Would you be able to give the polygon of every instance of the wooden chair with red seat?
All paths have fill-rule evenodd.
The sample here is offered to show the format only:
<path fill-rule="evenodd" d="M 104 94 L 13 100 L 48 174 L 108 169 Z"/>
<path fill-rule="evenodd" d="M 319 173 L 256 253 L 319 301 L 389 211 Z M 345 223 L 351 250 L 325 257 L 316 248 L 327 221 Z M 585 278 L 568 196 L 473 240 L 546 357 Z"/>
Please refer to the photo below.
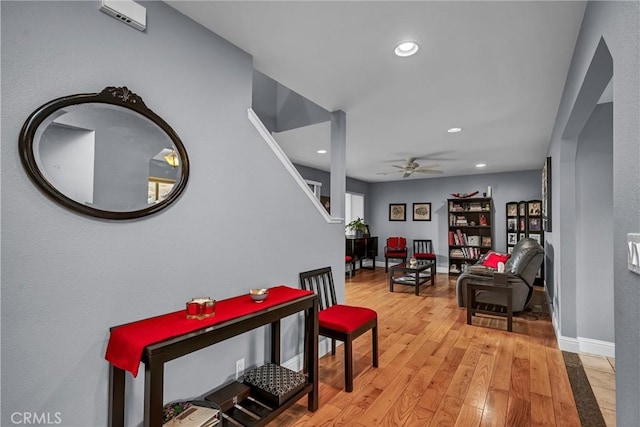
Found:
<path fill-rule="evenodd" d="M 355 274 L 356 270 L 356 260 L 353 256 L 346 255 L 345 258 L 345 265 L 346 271 L 349 275 L 350 279 Z"/>
<path fill-rule="evenodd" d="M 433 247 L 432 240 L 428 239 L 413 239 L 413 257 L 417 259 L 418 261 L 423 260 L 427 260 L 432 261 L 431 273 L 432 277 L 435 277 L 436 271 L 436 255 L 433 251 Z"/>
<path fill-rule="evenodd" d="M 353 391 L 353 360 L 352 341 L 371 329 L 372 332 L 372 367 L 378 367 L 378 349 L 377 312 L 368 308 L 341 304 L 337 303 L 331 267 L 325 267 L 318 269 L 299 273 L 301 289 L 312 291 L 318 295 L 320 311 L 318 315 L 319 323 L 319 335 L 331 338 L 331 353 L 335 356 L 336 349 L 335 340 L 344 341 L 345 381 L 345 388 L 347 392 Z"/>
<path fill-rule="evenodd" d="M 385 272 L 389 271 L 388 270 L 388 259 L 402 259 L 402 262 L 406 262 L 407 258 L 407 253 L 406 238 L 402 237 L 388 237 L 386 243 L 384 250 L 385 260 Z"/>

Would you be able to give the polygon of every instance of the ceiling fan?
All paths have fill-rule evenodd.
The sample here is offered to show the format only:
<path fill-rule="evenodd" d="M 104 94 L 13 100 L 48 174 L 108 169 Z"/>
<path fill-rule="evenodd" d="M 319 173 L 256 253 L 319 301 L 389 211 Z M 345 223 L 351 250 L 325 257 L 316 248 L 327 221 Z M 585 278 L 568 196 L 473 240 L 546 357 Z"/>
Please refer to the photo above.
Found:
<path fill-rule="evenodd" d="M 434 168 L 438 166 L 437 164 L 426 166 L 419 166 L 421 165 L 415 161 L 419 158 L 411 157 L 407 157 L 404 165 L 390 165 L 393 167 L 397 168 L 398 170 L 391 171 L 387 172 L 379 172 L 378 174 L 382 175 L 386 175 L 396 173 L 402 173 L 404 178 L 408 178 L 414 173 L 437 174 L 442 174 L 443 172 Z"/>

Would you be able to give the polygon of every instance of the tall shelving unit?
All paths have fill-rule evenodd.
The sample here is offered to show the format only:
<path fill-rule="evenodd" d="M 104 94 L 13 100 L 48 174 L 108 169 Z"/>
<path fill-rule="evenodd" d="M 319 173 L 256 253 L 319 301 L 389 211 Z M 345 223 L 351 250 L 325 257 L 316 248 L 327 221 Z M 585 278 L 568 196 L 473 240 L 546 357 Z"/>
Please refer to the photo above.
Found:
<path fill-rule="evenodd" d="M 530 201 L 510 202 L 506 203 L 506 215 L 507 221 L 506 226 L 507 246 L 507 252 L 511 254 L 515 245 L 520 240 L 527 237 L 533 238 L 539 242 L 542 247 L 544 247 L 544 232 L 542 226 L 542 218 L 541 214 L 542 200 L 528 200 Z M 536 276 L 534 284 L 539 285 L 543 284 L 544 265 L 542 266 Z"/>
<path fill-rule="evenodd" d="M 475 264 L 479 257 L 493 248 L 493 204 L 491 198 L 457 198 L 448 200 L 449 225 L 448 229 L 449 249 L 449 274 L 460 274 L 463 270 L 465 265 Z"/>

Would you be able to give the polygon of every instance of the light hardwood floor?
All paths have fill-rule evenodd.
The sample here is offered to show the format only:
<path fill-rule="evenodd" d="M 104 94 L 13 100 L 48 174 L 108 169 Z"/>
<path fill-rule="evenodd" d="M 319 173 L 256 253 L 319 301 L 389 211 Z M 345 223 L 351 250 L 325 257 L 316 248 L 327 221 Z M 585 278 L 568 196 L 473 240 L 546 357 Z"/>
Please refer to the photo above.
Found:
<path fill-rule="evenodd" d="M 579 356 L 588 379 L 607 427 L 615 427 L 616 423 L 615 416 L 616 411 L 615 386 L 615 359 L 606 357 L 587 354 L 580 354 Z"/>
<path fill-rule="evenodd" d="M 334 356 L 327 355 L 320 359 L 320 407 L 314 414 L 306 410 L 306 398 L 302 399 L 273 422 L 274 426 L 324 426 L 334 425 L 357 426 L 504 426 L 508 427 L 531 426 L 581 426 L 561 352 L 557 346 L 550 320 L 514 318 L 513 333 L 506 332 L 506 320 L 499 318 L 474 318 L 474 326 L 467 325 L 465 309 L 457 307 L 455 299 L 455 278 L 449 279 L 448 274 L 437 274 L 435 287 L 423 286 L 419 296 L 414 295 L 413 287 L 396 285 L 394 294 L 389 292 L 388 277 L 380 267 L 374 271 L 360 270 L 352 279 L 346 278 L 346 303 L 374 308 L 379 316 L 379 368 L 371 367 L 371 334 L 367 334 L 354 341 L 354 389 L 351 394 L 344 391 L 342 345 Z"/>

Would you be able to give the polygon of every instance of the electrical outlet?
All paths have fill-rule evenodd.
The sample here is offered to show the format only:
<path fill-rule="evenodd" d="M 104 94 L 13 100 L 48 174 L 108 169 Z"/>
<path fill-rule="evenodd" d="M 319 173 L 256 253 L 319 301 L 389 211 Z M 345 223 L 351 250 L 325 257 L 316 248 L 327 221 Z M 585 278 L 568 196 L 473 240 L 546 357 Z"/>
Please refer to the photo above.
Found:
<path fill-rule="evenodd" d="M 243 358 L 236 361 L 236 374 L 235 376 L 236 380 L 244 374 L 244 358 Z"/>

